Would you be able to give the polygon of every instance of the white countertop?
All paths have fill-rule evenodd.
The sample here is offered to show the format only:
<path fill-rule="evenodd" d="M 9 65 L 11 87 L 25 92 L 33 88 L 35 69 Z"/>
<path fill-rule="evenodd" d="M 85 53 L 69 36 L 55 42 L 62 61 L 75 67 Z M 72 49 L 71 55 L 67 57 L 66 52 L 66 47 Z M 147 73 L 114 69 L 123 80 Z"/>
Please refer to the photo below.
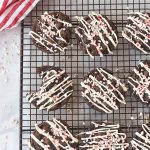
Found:
<path fill-rule="evenodd" d="M 1 103 L 0 108 L 0 150 L 18 150 L 19 148 L 19 101 L 20 101 L 19 97 L 20 83 L 20 27 L 17 27 L 17 28 L 3 32 L 0 32 L 0 99 Z"/>

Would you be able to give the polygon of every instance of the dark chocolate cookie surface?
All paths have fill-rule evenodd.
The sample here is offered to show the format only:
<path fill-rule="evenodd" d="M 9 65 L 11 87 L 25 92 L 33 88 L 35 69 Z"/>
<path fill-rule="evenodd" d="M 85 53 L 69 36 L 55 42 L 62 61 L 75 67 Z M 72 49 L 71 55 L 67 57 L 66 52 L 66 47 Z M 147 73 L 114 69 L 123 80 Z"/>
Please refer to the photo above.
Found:
<path fill-rule="evenodd" d="M 81 82 L 81 85 L 83 89 L 82 95 L 85 99 L 87 103 L 90 107 L 95 109 L 99 111 L 102 111 L 106 113 L 112 113 L 113 110 L 117 110 L 120 103 L 125 104 L 126 104 L 125 97 L 124 99 L 124 94 L 127 90 L 127 89 L 123 83 L 117 78 L 107 71 L 101 68 L 98 68 L 93 70 L 85 77 L 83 82 Z"/>
<path fill-rule="evenodd" d="M 40 73 L 40 77 L 41 77 L 43 82 L 42 85 L 38 91 L 26 95 L 28 96 L 26 97 L 30 103 L 31 103 L 36 107 L 42 110 L 46 110 L 48 111 L 55 110 L 63 106 L 69 100 L 72 95 L 73 91 L 73 83 L 70 76 L 67 75 L 64 70 L 61 70 L 60 68 L 48 66 L 44 66 L 44 67 L 39 68 L 38 67 L 37 72 Z"/>
<path fill-rule="evenodd" d="M 146 60 L 148 61 L 141 61 L 137 67 L 131 72 L 128 78 L 128 82 L 131 89 L 132 95 L 133 95 L 137 98 L 143 103 L 149 105 L 150 103 L 150 61 Z"/>
<path fill-rule="evenodd" d="M 101 57 L 105 54 L 112 54 L 112 50 L 117 47 L 118 42 L 117 31 L 115 25 L 114 26 L 113 22 L 109 21 L 108 18 L 100 14 L 97 14 L 93 12 L 86 17 L 85 18 L 81 17 L 76 17 L 79 22 L 79 26 L 75 29 L 76 36 L 82 50 L 86 53 L 92 58 L 94 58 L 94 56 L 99 56 Z"/>
<path fill-rule="evenodd" d="M 119 124 L 113 125 L 105 123 L 100 123 L 92 122 L 92 125 L 90 130 L 86 132 L 83 132 L 79 134 L 80 140 L 80 144 L 79 146 L 81 150 L 125 150 L 127 149 L 129 145 L 126 141 L 126 134 L 124 133 L 120 130 L 120 126 Z"/>
<path fill-rule="evenodd" d="M 31 135 L 30 141 L 28 145 L 33 150 L 77 150 L 77 147 L 78 139 L 73 136 L 69 130 L 68 125 L 62 121 L 58 120 L 54 118 L 53 119 L 52 121 L 47 121 L 42 123 L 38 125 L 36 123 L 35 128 L 35 129 L 33 133 Z"/>
<path fill-rule="evenodd" d="M 142 124 L 142 126 L 139 132 L 138 130 L 135 134 L 135 137 L 132 139 L 131 144 L 133 149 L 136 150 L 149 150 L 150 148 L 150 124 Z"/>
<path fill-rule="evenodd" d="M 140 12 L 133 12 L 135 13 L 131 13 L 129 17 L 127 19 L 127 24 L 124 29 L 122 33 L 122 36 L 135 48 L 144 53 L 149 53 L 150 51 L 150 13 Z"/>
<path fill-rule="evenodd" d="M 41 50 L 47 53 L 54 54 L 52 53 L 60 52 L 64 52 L 67 48 L 68 47 L 71 36 L 71 27 L 72 27 L 70 18 L 66 15 L 60 12 L 49 13 L 49 14 L 46 12 L 38 18 L 34 23 L 32 29 L 33 30 L 29 33 L 33 40 L 33 43 Z"/>

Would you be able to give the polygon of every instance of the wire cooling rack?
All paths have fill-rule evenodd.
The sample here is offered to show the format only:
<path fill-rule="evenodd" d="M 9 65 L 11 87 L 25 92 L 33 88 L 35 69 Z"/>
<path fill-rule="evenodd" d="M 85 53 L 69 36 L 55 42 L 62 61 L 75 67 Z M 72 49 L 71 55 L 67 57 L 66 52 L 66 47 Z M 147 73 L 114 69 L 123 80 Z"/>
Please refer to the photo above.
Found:
<path fill-rule="evenodd" d="M 150 109 L 144 106 L 135 99 L 134 99 L 129 91 L 126 95 L 126 99 L 127 103 L 126 106 L 121 105 L 119 110 L 107 115 L 89 108 L 83 100 L 81 96 L 81 88 L 80 83 L 84 76 L 91 70 L 96 67 L 103 67 L 112 70 L 113 74 L 121 79 L 125 82 L 128 75 L 131 70 L 138 64 L 139 60 L 144 60 L 147 56 L 131 48 L 121 35 L 121 32 L 126 23 L 128 12 L 141 11 L 149 11 L 150 5 L 150 0 L 81 0 L 41 0 L 37 6 L 33 10 L 26 18 L 22 24 L 22 29 L 21 42 L 22 46 L 21 61 L 21 82 L 20 89 L 21 87 L 20 114 L 20 150 L 30 150 L 26 144 L 30 137 L 30 133 L 33 131 L 35 123 L 40 123 L 46 120 L 50 120 L 54 117 L 59 118 L 65 121 L 70 125 L 72 133 L 76 134 L 87 129 L 90 125 L 92 121 L 103 121 L 107 120 L 111 123 L 119 123 L 122 129 L 127 135 L 129 142 L 134 135 L 134 132 L 137 131 L 141 124 L 147 122 L 150 117 Z M 65 55 L 61 54 L 49 55 L 41 51 L 34 46 L 28 34 L 31 28 L 33 21 L 39 16 L 45 12 L 45 11 L 49 12 L 60 11 L 64 13 L 71 17 L 73 26 L 77 26 L 77 22 L 73 17 L 77 15 L 82 16 L 86 16 L 92 11 L 106 15 L 107 17 L 115 23 L 118 29 L 119 35 L 119 44 L 116 50 L 114 50 L 114 55 L 107 55 L 102 58 L 96 57 L 93 59 L 83 53 L 80 49 L 73 34 L 71 41 L 74 45 L 73 47 L 66 51 Z M 55 111 L 49 112 L 38 110 L 36 108 L 29 104 L 25 97 L 28 92 L 35 91 L 39 89 L 41 82 L 41 80 L 36 72 L 36 68 L 45 65 L 54 65 L 59 67 L 65 70 L 72 77 L 74 84 L 74 91 L 72 99 L 63 107 Z"/>

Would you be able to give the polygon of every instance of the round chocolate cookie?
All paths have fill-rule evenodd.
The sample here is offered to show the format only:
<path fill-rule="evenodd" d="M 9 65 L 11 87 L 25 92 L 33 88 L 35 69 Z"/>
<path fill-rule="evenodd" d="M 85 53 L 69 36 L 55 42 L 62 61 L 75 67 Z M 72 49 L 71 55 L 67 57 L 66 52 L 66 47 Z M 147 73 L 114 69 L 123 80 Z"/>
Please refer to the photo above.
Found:
<path fill-rule="evenodd" d="M 79 26 L 75 29 L 76 36 L 82 50 L 89 55 L 90 55 L 91 58 L 94 58 L 94 56 L 98 56 L 102 57 L 105 54 L 113 54 L 112 50 L 117 47 L 118 42 L 117 31 L 115 26 L 112 21 L 109 21 L 108 18 L 103 15 L 92 12 L 91 14 L 84 18 L 82 17 L 76 17 L 79 22 Z"/>
<path fill-rule="evenodd" d="M 45 67 L 38 68 L 37 71 L 42 79 L 43 82 L 39 90 L 36 92 L 29 94 L 27 94 L 27 98 L 30 103 L 31 103 L 36 107 L 42 110 L 46 110 L 48 111 L 55 110 L 61 107 L 69 100 L 72 95 L 73 91 L 73 83 L 70 76 L 67 75 L 64 70 L 60 70 L 62 69 L 56 67 L 44 66 Z"/>
<path fill-rule="evenodd" d="M 138 99 L 145 104 L 149 105 L 150 103 L 150 61 L 143 61 L 143 62 L 141 61 L 137 67 L 131 72 L 128 78 L 129 87 L 130 87 L 132 94 L 133 95 Z"/>
<path fill-rule="evenodd" d="M 150 13 L 140 12 L 133 12 L 135 13 L 130 13 L 130 15 L 127 19 L 127 24 L 122 33 L 122 36 L 135 48 L 139 50 L 144 53 L 149 53 L 150 51 Z"/>
<path fill-rule="evenodd" d="M 85 77 L 83 82 L 81 82 L 81 85 L 83 89 L 82 95 L 85 99 L 87 103 L 90 107 L 95 109 L 99 111 L 102 111 L 106 113 L 112 113 L 113 110 L 117 110 L 120 103 L 125 104 L 126 104 L 125 97 L 124 99 L 124 94 L 127 90 L 127 87 L 126 89 L 125 84 L 121 83 L 120 79 L 118 79 L 111 74 L 109 70 L 109 72 L 101 68 L 98 68 L 93 70 Z"/>
<path fill-rule="evenodd" d="M 126 140 L 126 134 L 124 133 L 120 130 L 120 126 L 119 124 L 115 125 L 113 125 L 105 123 L 96 123 L 92 122 L 92 125 L 90 131 L 80 133 L 78 136 L 80 137 L 80 142 L 79 148 L 80 146 L 81 150 L 125 150 L 127 149 L 129 145 Z"/>
<path fill-rule="evenodd" d="M 135 137 L 132 139 L 131 144 L 133 149 L 136 150 L 150 150 L 150 124 L 142 124 L 142 129 L 141 127 L 140 131 L 135 133 Z"/>
<path fill-rule="evenodd" d="M 50 54 L 58 52 L 64 52 L 67 48 L 68 47 L 71 36 L 71 28 L 72 26 L 70 18 L 66 15 L 60 12 L 49 13 L 49 15 L 46 11 L 43 16 L 42 14 L 34 23 L 32 29 L 33 30 L 29 33 L 33 40 L 33 42 L 38 48 L 47 53 L 51 53 Z"/>
<path fill-rule="evenodd" d="M 58 120 L 54 118 L 53 119 L 52 121 L 47 121 L 42 123 L 38 125 L 36 123 L 35 128 L 35 130 L 31 135 L 30 141 L 28 145 L 33 150 L 76 150 L 78 141 L 78 139 L 73 136 L 70 132 L 68 128 L 68 125 L 62 121 Z"/>

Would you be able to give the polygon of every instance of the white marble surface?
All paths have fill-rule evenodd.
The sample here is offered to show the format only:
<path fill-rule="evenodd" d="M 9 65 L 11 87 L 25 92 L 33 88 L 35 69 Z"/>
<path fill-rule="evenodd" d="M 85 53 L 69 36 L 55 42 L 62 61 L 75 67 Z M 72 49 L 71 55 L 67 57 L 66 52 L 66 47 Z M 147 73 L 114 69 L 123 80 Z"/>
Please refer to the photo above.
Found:
<path fill-rule="evenodd" d="M 3 32 L 0 32 L 0 102 L 1 100 L 0 109 L 0 150 L 18 150 L 19 148 L 19 103 L 20 73 L 20 27 L 17 27 L 17 28 Z"/>

